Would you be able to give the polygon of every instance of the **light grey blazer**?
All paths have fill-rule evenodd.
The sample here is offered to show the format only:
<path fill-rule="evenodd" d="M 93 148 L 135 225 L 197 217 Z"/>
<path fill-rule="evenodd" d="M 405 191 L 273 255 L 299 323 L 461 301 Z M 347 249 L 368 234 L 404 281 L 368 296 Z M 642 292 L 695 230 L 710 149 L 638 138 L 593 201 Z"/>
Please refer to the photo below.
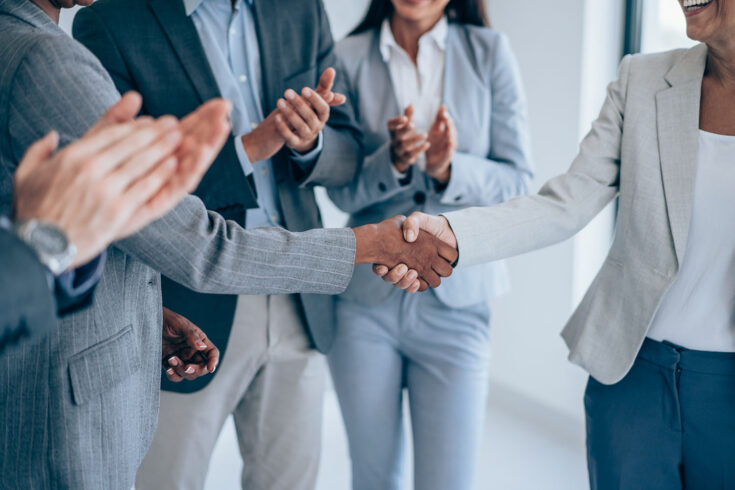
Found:
<path fill-rule="evenodd" d="M 329 195 L 338 207 L 351 214 L 351 224 L 358 225 L 376 222 L 392 216 L 419 211 L 436 214 L 474 206 L 488 206 L 502 202 L 526 192 L 527 184 L 532 174 L 526 117 L 526 104 L 515 59 L 505 36 L 491 29 L 450 22 L 447 41 L 443 102 L 456 123 L 458 132 L 458 149 L 452 161 L 452 175 L 448 187 L 438 193 L 431 178 L 413 168 L 411 184 L 401 186 L 391 170 L 390 143 L 387 121 L 403 112 L 397 102 L 388 67 L 381 55 L 379 47 L 379 30 L 373 30 L 349 37 L 337 44 L 336 52 L 348 83 L 348 101 L 352 106 L 364 136 L 364 157 L 354 183 L 343 187 L 329 189 Z M 433 293 L 448 307 L 470 306 L 502 293 L 509 287 L 504 263 L 493 263 L 458 270 Z M 395 289 L 373 274 L 370 266 L 357 266 L 353 280 L 344 296 L 367 305 L 378 305 L 395 293 Z"/>
<path fill-rule="evenodd" d="M 620 199 L 615 238 L 607 260 L 563 332 L 563 336 L 570 350 L 570 360 L 581 366 L 600 382 L 611 384 L 620 381 L 630 369 L 643 342 L 661 300 L 675 279 L 686 249 L 692 206 L 697 154 L 701 88 L 707 53 L 705 44 L 690 49 L 623 58 L 618 79 L 610 85 L 600 115 L 583 141 L 579 153 L 568 172 L 548 182 L 537 195 L 520 198 L 493 208 L 476 208 L 446 214 L 458 240 L 461 267 L 520 254 L 565 240 L 576 233 L 618 195 Z"/>
<path fill-rule="evenodd" d="M 20 347 L 0 358 L 0 489 L 66 488 L 71 489 L 131 489 L 138 466 L 149 446 L 156 426 L 161 369 L 161 300 L 159 271 L 186 286 L 200 292 L 246 294 L 281 294 L 303 292 L 322 294 L 342 293 L 351 278 L 354 256 L 354 234 L 349 230 L 320 230 L 299 234 L 273 229 L 245 230 L 206 210 L 199 198 L 189 197 L 174 211 L 135 236 L 109 250 L 104 274 L 97 288 L 93 306 L 61 320 L 57 328 L 38 342 Z M 77 138 L 119 97 L 114 85 L 96 58 L 81 45 L 65 34 L 29 0 L 0 0 L 0 213 L 7 212 L 11 204 L 13 171 L 27 146 L 51 129 L 59 131 L 63 144 Z"/>

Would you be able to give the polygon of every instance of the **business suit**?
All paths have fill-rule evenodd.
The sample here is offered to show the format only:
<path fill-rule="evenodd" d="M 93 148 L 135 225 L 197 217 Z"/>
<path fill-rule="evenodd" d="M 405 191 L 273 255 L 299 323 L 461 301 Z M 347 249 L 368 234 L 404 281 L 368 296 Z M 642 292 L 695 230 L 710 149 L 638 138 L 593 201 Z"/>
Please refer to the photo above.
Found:
<path fill-rule="evenodd" d="M 13 348 L 41 337 L 56 327 L 56 304 L 48 272 L 38 260 L 34 252 L 9 231 L 0 230 L 0 268 L 3 272 L 0 277 L 0 357 Z"/>
<path fill-rule="evenodd" d="M 334 338 L 334 297 L 313 295 L 284 298 L 229 297 L 196 293 L 163 278 L 163 304 L 199 325 L 222 350 L 222 360 L 216 373 L 191 383 L 173 383 L 163 378 L 161 400 L 161 409 L 169 415 L 160 421 L 154 440 L 136 478 L 137 489 L 203 488 L 211 453 L 227 417 L 233 414 L 244 462 L 242 488 L 313 488 L 318 471 L 325 363 L 314 347 L 326 353 Z M 327 15 L 320 1 L 282 0 L 205 1 L 163 0 L 113 1 L 103 0 L 76 14 L 74 37 L 87 46 L 110 72 L 120 93 L 133 89 L 142 94 L 147 115 L 182 114 L 208 98 L 226 96 L 232 101 L 233 141 L 276 108 L 277 99 L 289 88 L 298 92 L 305 86 L 316 87 L 320 73 L 336 63 Z M 243 213 L 244 202 L 236 198 L 224 201 L 221 187 L 231 185 L 228 175 L 238 176 L 239 185 L 246 185 L 242 167 L 252 166 L 263 215 L 276 216 L 275 222 L 293 231 L 322 227 L 312 185 L 344 185 L 354 177 L 359 147 L 359 131 L 355 128 L 349 106 L 334 106 L 320 140 L 323 151 L 310 163 L 294 160 L 295 153 L 286 147 L 268 162 L 242 162 L 234 143 L 227 146 L 196 192 L 208 208 L 222 213 L 236 204 L 242 212 L 233 219 L 251 228 L 262 225 L 262 217 Z M 201 412 L 209 413 L 189 432 L 180 428 Z M 343 93 L 341 72 L 333 90 Z M 267 466 L 292 468 L 290 472 L 270 471 Z M 279 342 L 263 342 L 264 335 L 283 339 Z M 264 436 L 249 437 L 256 425 Z M 261 177 L 275 173 L 272 186 Z M 180 447 L 184 455 L 170 452 L 170 446 Z M 283 408 L 276 410 L 263 409 L 274 404 Z M 231 344 L 236 347 L 232 358 L 228 353 Z M 229 30 L 228 36 L 211 35 Z M 175 393 L 192 393 L 185 398 Z"/>
<path fill-rule="evenodd" d="M 585 398 L 588 428 L 588 457 L 592 488 L 679 488 L 683 481 L 691 488 L 729 488 L 733 485 L 731 467 L 735 443 L 722 432 L 735 424 L 732 377 L 735 373 L 735 356 L 729 353 L 695 352 L 645 337 L 662 301 L 679 274 L 689 238 L 699 142 L 700 99 L 707 57 L 707 46 L 700 44 L 690 49 L 625 58 L 620 65 L 619 78 L 609 86 L 605 102 L 569 171 L 547 183 L 537 195 L 521 198 L 493 208 L 476 208 L 445 214 L 458 240 L 461 266 L 508 257 L 562 241 L 577 232 L 616 197 L 620 197 L 616 232 L 608 258 L 563 332 L 572 360 L 591 374 Z"/>
<path fill-rule="evenodd" d="M 185 12 L 183 1 L 155 0 L 110 1 L 102 0 L 77 13 L 74 24 L 74 37 L 96 55 L 110 74 L 120 93 L 130 90 L 140 91 L 144 101 L 143 112 L 154 116 L 168 114 L 183 116 L 208 99 L 221 96 L 192 20 Z M 267 114 L 273 110 L 278 99 L 288 87 L 299 92 L 304 86 L 315 86 L 322 71 L 335 64 L 331 34 L 326 14 L 320 2 L 277 2 L 257 0 L 253 8 L 261 54 L 263 110 Z M 286 228 L 292 231 L 303 231 L 321 227 L 321 220 L 312 189 L 314 185 L 332 186 L 345 184 L 354 177 L 359 135 L 348 107 L 334 107 L 323 133 L 325 150 L 307 176 L 291 161 L 289 149 L 283 149 L 274 159 L 279 198 Z M 256 206 L 237 157 L 233 138 L 228 143 L 194 194 L 200 197 L 208 209 L 223 212 L 241 225 L 245 224 L 245 208 Z M 196 294 L 164 278 L 163 289 L 164 304 L 198 324 L 223 351 L 224 358 L 235 309 L 236 297 Z M 298 301 L 304 311 L 304 322 L 316 348 L 323 352 L 329 351 L 334 335 L 334 299 L 328 296 L 300 295 Z M 180 392 L 194 392 L 211 382 L 212 376 L 186 384 L 164 383 L 164 389 Z M 342 78 L 339 73 L 334 91 L 341 92 Z"/>
<path fill-rule="evenodd" d="M 0 485 L 4 487 L 116 488 L 128 490 L 132 485 L 135 472 L 149 445 L 156 423 L 160 377 L 161 305 L 159 272 L 197 291 L 245 294 L 336 293 L 344 289 L 351 274 L 354 257 L 354 234 L 348 230 L 321 230 L 299 234 L 273 229 L 246 231 L 214 213 L 208 213 L 199 198 L 189 196 L 170 214 L 111 249 L 92 307 L 63 319 L 58 332 L 49 334 L 37 345 L 7 356 L 0 378 L 1 417 L 0 438 L 10 450 L 3 452 Z M 2 0 L 0 4 L 0 127 L 7 128 L 0 139 L 0 162 L 4 170 L 0 179 L 0 208 L 6 212 L 11 205 L 11 175 L 27 146 L 52 128 L 58 131 L 63 145 L 77 138 L 98 119 L 119 96 L 106 71 L 89 51 L 66 35 L 33 3 Z"/>
<path fill-rule="evenodd" d="M 415 454 L 415 486 L 422 489 L 471 488 L 486 405 L 490 313 L 487 301 L 508 290 L 507 272 L 502 262 L 457 270 L 439 289 L 415 295 L 396 290 L 372 273 L 371 267 L 358 267 L 347 291 L 339 298 L 337 306 L 338 336 L 328 358 L 346 426 L 351 453 L 353 490 L 402 487 L 402 413 L 399 403 L 404 385 L 408 389 Z M 396 176 L 391 158 L 388 120 L 404 112 L 398 101 L 396 82 L 390 67 L 391 57 L 398 55 L 386 26 L 350 36 L 338 44 L 337 53 L 347 76 L 349 104 L 353 107 L 364 136 L 365 157 L 355 181 L 344 187 L 329 189 L 330 198 L 342 209 L 351 213 L 350 222 L 356 224 L 419 210 L 434 214 L 473 206 L 497 204 L 524 192 L 531 173 L 524 98 L 516 64 L 507 39 L 492 29 L 442 21 L 422 37 L 418 58 L 428 56 L 421 50 L 444 46 L 444 80 L 441 99 L 456 122 L 459 147 L 452 157 L 451 177 L 445 188 L 439 188 L 430 176 L 413 167 L 407 183 Z M 427 55 L 434 61 L 437 54 L 430 51 Z M 420 61 L 416 71 L 423 74 Z"/>

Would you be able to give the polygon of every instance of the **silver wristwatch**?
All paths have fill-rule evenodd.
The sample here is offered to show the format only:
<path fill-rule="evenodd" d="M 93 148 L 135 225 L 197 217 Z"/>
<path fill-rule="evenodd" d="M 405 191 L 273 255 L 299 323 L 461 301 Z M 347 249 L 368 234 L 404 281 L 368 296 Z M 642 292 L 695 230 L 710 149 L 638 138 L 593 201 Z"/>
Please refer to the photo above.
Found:
<path fill-rule="evenodd" d="M 64 232 L 56 227 L 38 220 L 33 219 L 25 221 L 16 222 L 15 229 L 17 236 L 35 251 L 41 263 L 49 269 L 54 276 L 59 276 L 71 266 L 77 254 L 77 249 L 69 240 Z"/>

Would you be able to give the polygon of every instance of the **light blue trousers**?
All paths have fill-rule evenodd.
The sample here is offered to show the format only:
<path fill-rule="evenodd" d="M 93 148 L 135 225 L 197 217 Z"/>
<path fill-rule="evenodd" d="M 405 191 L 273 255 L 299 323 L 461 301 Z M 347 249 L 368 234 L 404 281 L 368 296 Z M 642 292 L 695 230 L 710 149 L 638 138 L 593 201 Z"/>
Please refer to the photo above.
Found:
<path fill-rule="evenodd" d="M 345 423 L 352 463 L 353 490 L 392 490 L 400 488 L 403 476 L 404 440 L 402 417 L 403 387 L 407 389 L 414 443 L 414 488 L 421 490 L 469 490 L 472 486 L 482 437 L 487 395 L 489 352 L 489 309 L 486 303 L 463 309 L 450 309 L 437 300 L 432 292 L 412 295 L 397 291 L 384 303 L 378 306 L 365 306 L 340 298 L 337 308 L 338 331 L 335 343 L 328 358 Z"/>

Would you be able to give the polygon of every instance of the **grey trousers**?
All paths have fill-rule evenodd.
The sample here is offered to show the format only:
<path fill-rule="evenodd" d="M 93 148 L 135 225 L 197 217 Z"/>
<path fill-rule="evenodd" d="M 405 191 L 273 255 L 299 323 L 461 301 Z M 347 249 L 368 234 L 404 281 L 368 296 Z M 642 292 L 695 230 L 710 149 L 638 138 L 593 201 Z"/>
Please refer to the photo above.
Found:
<path fill-rule="evenodd" d="M 136 490 L 203 489 L 212 452 L 223 425 L 229 415 L 233 415 L 243 463 L 242 488 L 249 490 L 309 490 L 314 488 L 319 467 L 322 413 L 325 372 L 323 357 L 311 348 L 300 317 L 295 296 L 241 296 L 238 301 L 233 328 L 225 356 L 212 382 L 201 391 L 191 394 L 162 392 L 158 426 L 152 445 L 137 474 Z"/>

